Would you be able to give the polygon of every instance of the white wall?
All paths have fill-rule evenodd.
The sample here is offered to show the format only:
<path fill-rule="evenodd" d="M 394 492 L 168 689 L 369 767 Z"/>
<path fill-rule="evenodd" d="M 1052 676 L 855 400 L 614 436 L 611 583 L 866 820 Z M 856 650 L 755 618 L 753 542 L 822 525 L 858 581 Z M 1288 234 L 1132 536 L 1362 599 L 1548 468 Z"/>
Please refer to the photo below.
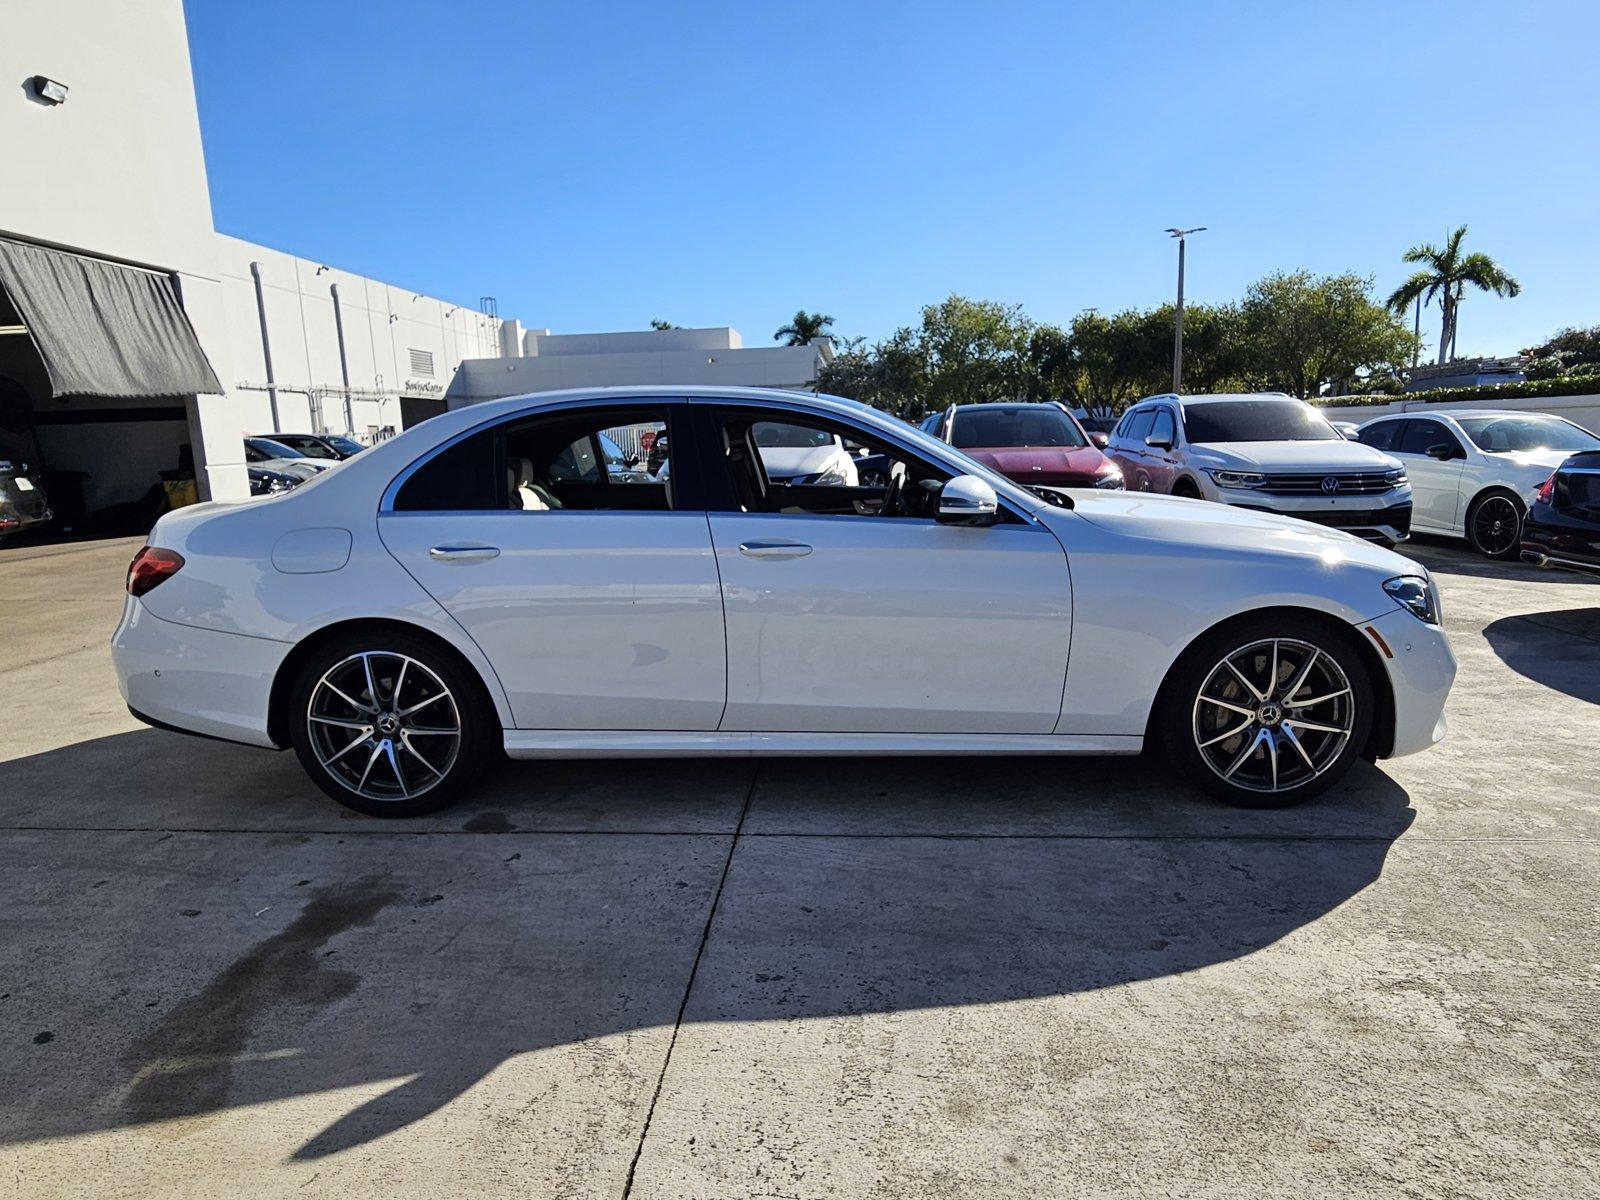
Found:
<path fill-rule="evenodd" d="M 742 349 L 742 335 L 731 327 L 707 327 L 703 328 L 572 334 L 552 334 L 546 329 L 528 331 L 523 338 L 523 355 L 538 357 L 692 351 L 711 353 Z"/>
<path fill-rule="evenodd" d="M 258 389 L 268 382 L 251 263 L 259 263 L 275 381 L 278 386 L 279 430 L 301 432 L 313 429 L 308 389 L 341 389 L 342 378 L 332 289 L 337 286 L 352 390 L 386 393 L 387 399 L 353 399 L 351 428 L 346 426 L 342 398 L 327 396 L 323 403 L 323 427 L 329 431 L 363 433 L 369 425 L 400 427 L 400 393 L 442 398 L 462 359 L 493 357 L 500 352 L 500 321 L 465 305 L 435 298 L 225 235 L 216 235 L 217 270 L 222 288 L 233 377 L 227 381 L 251 431 L 268 434 L 273 428 L 269 395 Z M 412 370 L 409 352 L 414 349 L 432 354 L 433 374 Z"/>
<path fill-rule="evenodd" d="M 483 400 L 540 391 L 632 385 L 694 386 L 753 386 L 797 390 L 809 388 L 825 360 L 819 345 L 793 347 L 767 347 L 751 349 L 674 350 L 624 353 L 571 353 L 491 360 L 464 361 L 447 396 L 452 407 Z"/>
<path fill-rule="evenodd" d="M 1434 405 L 1419 400 L 1400 398 L 1394 403 L 1379 405 L 1351 406 L 1319 405 L 1320 410 L 1329 420 L 1361 423 L 1384 414 L 1435 409 L 1468 409 L 1479 407 L 1486 410 L 1501 409 L 1516 411 L 1548 413 L 1561 416 L 1600 436 L 1600 395 L 1571 396 L 1535 398 L 1523 397 Z"/>

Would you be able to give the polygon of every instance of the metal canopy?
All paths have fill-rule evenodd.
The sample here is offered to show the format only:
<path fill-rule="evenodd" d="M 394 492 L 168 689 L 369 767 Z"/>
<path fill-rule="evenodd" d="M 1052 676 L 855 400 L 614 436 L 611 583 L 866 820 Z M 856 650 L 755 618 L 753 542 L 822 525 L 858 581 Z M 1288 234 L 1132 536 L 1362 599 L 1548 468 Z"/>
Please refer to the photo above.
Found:
<path fill-rule="evenodd" d="M 171 277 L 0 238 L 0 285 L 21 317 L 48 373 L 53 396 L 90 395 L 113 397 L 182 396 L 224 392 L 182 308 Z"/>

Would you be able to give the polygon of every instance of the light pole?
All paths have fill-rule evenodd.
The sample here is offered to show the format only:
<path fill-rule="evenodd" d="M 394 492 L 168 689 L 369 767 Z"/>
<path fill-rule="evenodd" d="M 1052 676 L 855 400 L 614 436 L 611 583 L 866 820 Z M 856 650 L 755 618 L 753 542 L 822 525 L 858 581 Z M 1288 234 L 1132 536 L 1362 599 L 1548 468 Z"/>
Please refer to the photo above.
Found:
<path fill-rule="evenodd" d="M 1171 228 L 1164 230 L 1179 241 L 1177 291 L 1177 297 L 1175 313 L 1175 329 L 1172 391 L 1176 394 L 1181 391 L 1184 294 L 1185 240 L 1188 235 L 1204 231 L 1207 227 L 1196 227 L 1187 229 Z"/>

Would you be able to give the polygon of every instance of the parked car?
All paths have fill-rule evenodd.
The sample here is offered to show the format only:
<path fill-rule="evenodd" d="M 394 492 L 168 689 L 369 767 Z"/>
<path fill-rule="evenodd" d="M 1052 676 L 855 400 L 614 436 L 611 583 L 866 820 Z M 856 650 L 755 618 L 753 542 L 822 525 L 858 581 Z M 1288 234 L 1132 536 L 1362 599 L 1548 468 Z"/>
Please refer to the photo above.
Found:
<path fill-rule="evenodd" d="M 303 481 L 302 477 L 254 465 L 247 465 L 250 495 L 254 496 L 275 495 L 289 490 Z"/>
<path fill-rule="evenodd" d="M 1542 566 L 1559 566 L 1600 573 L 1600 451 L 1590 450 L 1571 455 L 1537 490 L 1523 522 L 1520 548 L 1522 558 Z"/>
<path fill-rule="evenodd" d="M 1329 421 L 1330 425 L 1346 440 L 1358 440 L 1359 423 L 1347 421 Z"/>
<path fill-rule="evenodd" d="M 953 406 L 946 410 L 935 434 L 978 462 L 1025 486 L 1123 488 L 1123 473 L 1095 444 L 1066 407 L 1052 403 L 992 403 Z"/>
<path fill-rule="evenodd" d="M 753 431 L 754 442 L 767 478 L 771 483 L 814 486 L 856 487 L 860 483 L 855 460 L 847 450 L 840 435 L 831 430 L 770 422 L 756 424 Z"/>
<path fill-rule="evenodd" d="M 365 814 L 408 815 L 435 809 L 467 790 L 502 749 L 513 758 L 779 754 L 1137 754 L 1150 738 L 1202 789 L 1251 807 L 1296 803 L 1333 785 L 1355 760 L 1411 754 L 1438 742 L 1455 666 L 1428 571 L 1396 553 L 1274 515 L 1110 490 L 1072 490 L 1058 507 L 909 425 L 851 400 L 754 388 L 697 389 L 679 400 L 654 388 L 511 398 L 438 415 L 268 505 L 200 505 L 165 514 L 129 568 L 125 606 L 111 652 L 128 707 L 151 724 L 295 752 L 320 789 Z M 551 478 L 550 465 L 596 430 L 646 418 L 667 424 L 676 453 L 673 484 Z M 835 437 L 890 455 L 889 481 L 866 512 L 844 470 L 822 483 L 824 457 L 792 468 L 786 482 L 766 470 L 763 446 L 836 455 Z M 519 507 L 506 463 L 558 502 Z"/>
<path fill-rule="evenodd" d="M 1406 472 L 1398 461 L 1381 452 L 1343 439 L 1314 406 L 1283 394 L 1177 396 L 1168 394 L 1143 399 L 1125 412 L 1111 435 L 1109 453 L 1122 469 L 1129 489 L 1205 499 L 1238 507 L 1276 513 L 1338 529 L 1392 547 L 1410 536 L 1412 496 Z"/>
<path fill-rule="evenodd" d="M 1358 435 L 1363 444 L 1396 456 L 1405 466 L 1415 497 L 1414 529 L 1467 539 L 1474 548 L 1489 558 L 1510 559 L 1519 554 L 1522 522 L 1537 489 L 1571 453 L 1600 448 L 1600 438 L 1570 421 L 1548 414 L 1463 408 L 1432 409 L 1380 416 L 1362 424 Z"/>
<path fill-rule="evenodd" d="M 53 516 L 42 482 L 29 469 L 27 464 L 0 460 L 0 540 L 23 530 L 48 522 Z"/>
<path fill-rule="evenodd" d="M 340 462 L 364 451 L 367 447 L 352 438 L 340 435 L 300 434 L 294 433 L 275 433 L 271 439 L 313 459 L 326 459 Z"/>
<path fill-rule="evenodd" d="M 331 461 L 312 458 L 274 439 L 258 436 L 251 436 L 244 439 L 246 464 L 258 466 L 277 472 L 297 476 L 303 483 L 335 464 Z"/>

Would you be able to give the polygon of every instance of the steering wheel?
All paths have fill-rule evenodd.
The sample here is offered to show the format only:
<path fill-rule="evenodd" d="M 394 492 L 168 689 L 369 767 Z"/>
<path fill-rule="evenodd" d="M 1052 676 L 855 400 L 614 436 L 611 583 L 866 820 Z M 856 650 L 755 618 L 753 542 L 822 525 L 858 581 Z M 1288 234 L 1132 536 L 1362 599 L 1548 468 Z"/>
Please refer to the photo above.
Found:
<path fill-rule="evenodd" d="M 906 464 L 902 461 L 895 461 L 890 469 L 888 482 L 883 503 L 878 515 L 888 517 L 895 517 L 908 515 L 905 500 L 905 490 L 908 472 Z"/>

